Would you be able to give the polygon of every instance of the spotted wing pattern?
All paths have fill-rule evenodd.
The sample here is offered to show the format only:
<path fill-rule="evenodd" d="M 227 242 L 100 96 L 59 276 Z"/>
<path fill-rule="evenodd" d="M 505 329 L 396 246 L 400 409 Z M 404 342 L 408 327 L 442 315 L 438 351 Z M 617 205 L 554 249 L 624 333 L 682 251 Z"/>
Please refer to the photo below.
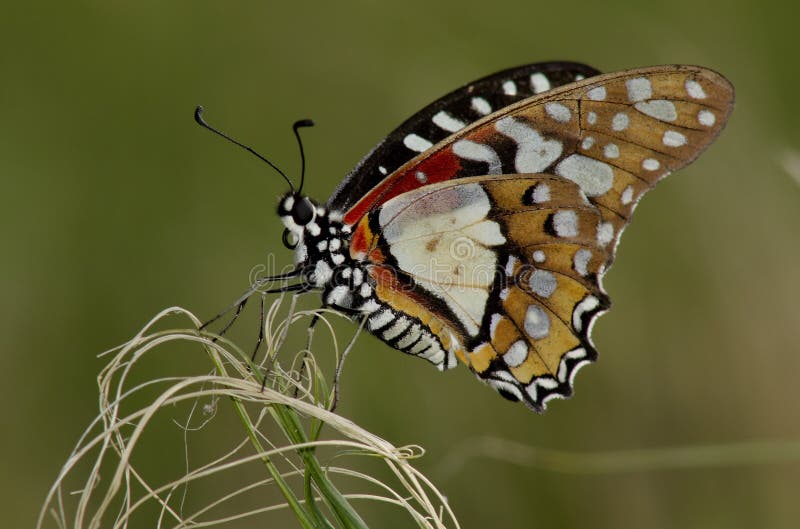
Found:
<path fill-rule="evenodd" d="M 384 181 L 390 179 L 395 170 L 435 143 L 445 139 L 454 132 L 496 111 L 540 93 L 579 80 L 599 74 L 594 68 L 578 63 L 560 61 L 531 64 L 504 70 L 472 82 L 442 97 L 416 113 L 391 133 L 363 159 L 341 183 L 329 199 L 327 205 L 331 210 L 343 212 L 350 210 L 356 201 Z M 403 186 L 406 190 L 423 185 L 428 182 L 411 181 L 411 186 Z M 445 173 L 439 172 L 438 177 L 443 180 Z"/>
<path fill-rule="evenodd" d="M 721 75 L 700 67 L 662 66 L 597 76 L 521 101 L 456 132 L 399 168 L 383 189 L 380 185 L 350 210 L 360 212 L 350 246 L 351 257 L 368 262 L 379 300 L 414 318 L 424 312 L 442 346 L 503 395 L 541 412 L 549 398 L 570 396 L 576 369 L 597 357 L 590 339 L 591 324 L 610 305 L 600 282 L 612 261 L 618 239 L 641 196 L 671 171 L 690 163 L 719 134 L 733 106 L 733 89 Z M 406 179 L 418 179 L 420 173 L 434 183 L 397 193 Z M 437 170 L 448 173 L 447 179 L 436 180 Z"/>

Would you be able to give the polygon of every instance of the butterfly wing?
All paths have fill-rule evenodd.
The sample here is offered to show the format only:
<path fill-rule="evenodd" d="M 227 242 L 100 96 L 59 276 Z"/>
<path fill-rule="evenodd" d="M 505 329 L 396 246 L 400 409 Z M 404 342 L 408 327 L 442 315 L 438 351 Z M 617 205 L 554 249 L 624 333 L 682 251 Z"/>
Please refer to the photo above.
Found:
<path fill-rule="evenodd" d="M 532 96 L 562 85 L 599 74 L 597 70 L 582 64 L 570 62 L 548 62 L 525 65 L 501 71 L 468 84 L 442 97 L 419 111 L 393 131 L 362 160 L 341 183 L 329 199 L 327 205 L 332 211 L 347 212 L 357 201 L 389 176 L 398 168 L 435 143 L 445 139 L 454 132 L 494 112 Z M 417 187 L 425 184 L 415 180 Z"/>
<path fill-rule="evenodd" d="M 733 106 L 733 88 L 721 75 L 700 67 L 662 66 L 599 76 L 535 96 L 497 112 L 457 132 L 400 167 L 386 185 L 380 184 L 349 211 L 363 212 L 351 238 L 350 256 L 369 263 L 379 299 L 412 316 L 424 311 L 440 344 L 506 397 L 521 401 L 540 412 L 550 398 L 570 396 L 573 378 L 579 367 L 597 358 L 589 336 L 592 323 L 609 305 L 600 280 L 612 261 L 618 239 L 640 197 L 668 173 L 689 163 L 713 140 L 723 127 Z M 433 177 L 444 166 L 449 175 L 441 182 L 398 192 L 408 178 L 420 173 Z M 466 259 L 459 258 L 461 247 L 468 250 Z"/>

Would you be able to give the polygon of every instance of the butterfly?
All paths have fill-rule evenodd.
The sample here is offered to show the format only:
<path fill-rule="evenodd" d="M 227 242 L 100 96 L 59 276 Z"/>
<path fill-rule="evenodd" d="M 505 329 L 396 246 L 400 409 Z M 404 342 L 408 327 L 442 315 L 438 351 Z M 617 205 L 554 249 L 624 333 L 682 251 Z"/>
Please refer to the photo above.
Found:
<path fill-rule="evenodd" d="M 723 76 L 706 68 L 681 65 L 656 66 L 605 74 L 579 63 L 553 62 L 527 65 L 499 72 L 466 85 L 426 106 L 392 132 L 349 173 L 325 204 L 317 202 L 293 188 L 280 199 L 278 213 L 284 226 L 284 245 L 294 249 L 294 269 L 280 279 L 300 278 L 302 282 L 281 290 L 320 291 L 324 305 L 365 321 L 366 330 L 391 347 L 426 360 L 440 370 L 452 369 L 460 362 L 501 395 L 541 413 L 550 399 L 571 397 L 576 371 L 598 357 L 590 336 L 594 320 L 611 306 L 601 281 L 614 259 L 617 243 L 641 197 L 669 173 L 692 162 L 722 130 L 733 107 L 734 88 Z"/>

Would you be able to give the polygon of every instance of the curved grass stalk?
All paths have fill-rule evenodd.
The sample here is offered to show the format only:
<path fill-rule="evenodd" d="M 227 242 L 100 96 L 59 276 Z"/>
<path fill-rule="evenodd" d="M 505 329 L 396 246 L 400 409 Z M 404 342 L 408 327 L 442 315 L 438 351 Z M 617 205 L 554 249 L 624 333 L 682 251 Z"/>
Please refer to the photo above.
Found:
<path fill-rule="evenodd" d="M 257 364 L 230 340 L 198 330 L 202 322 L 187 310 L 175 307 L 162 311 L 128 342 L 101 355 L 110 358 L 98 377 L 98 415 L 87 427 L 59 473 L 40 512 L 37 528 L 53 526 L 72 529 L 123 528 L 146 525 L 173 528 L 222 526 L 242 519 L 289 510 L 301 528 L 367 528 L 366 523 L 350 500 L 372 501 L 395 506 L 408 514 L 411 526 L 440 529 L 459 526 L 443 495 L 409 463 L 421 453 L 413 447 L 397 447 L 328 409 L 336 395 L 310 350 L 290 355 L 284 350 L 289 326 L 306 320 L 313 312 L 296 310 L 293 303 L 287 318 L 280 319 L 282 299 L 277 299 L 265 315 L 265 358 Z M 189 409 L 185 422 L 170 418 L 169 423 L 182 436 L 184 453 L 169 454 L 169 459 L 183 462 L 186 469 L 177 476 L 158 481 L 146 471 L 151 455 L 141 448 L 166 411 Z M 141 380 L 142 364 L 174 350 L 177 344 L 194 346 L 210 363 L 209 374 L 168 376 Z M 239 421 L 243 435 L 230 447 L 189 469 L 189 439 L 209 431 L 225 412 Z M 232 490 L 214 491 L 213 499 L 195 505 L 193 496 L 206 482 L 247 475 L 254 465 L 261 465 L 260 477 L 243 479 Z M 358 456 L 380 457 L 387 471 L 380 475 L 357 470 Z M 154 330 L 154 326 L 176 317 L 188 318 L 193 328 L 163 331 Z M 332 336 L 331 345 L 338 365 L 340 353 L 333 328 L 323 311 L 320 322 Z M 323 465 L 319 458 L 322 453 L 328 462 L 347 454 L 352 467 Z M 372 490 L 340 491 L 339 478 Z M 297 377 L 298 358 L 303 358 L 307 377 Z M 281 502 L 264 501 L 265 491 L 280 495 Z M 271 367 L 262 391 L 262 365 Z M 199 425 L 192 426 L 198 410 L 203 410 Z M 257 496 L 260 502 L 247 504 L 251 496 Z"/>

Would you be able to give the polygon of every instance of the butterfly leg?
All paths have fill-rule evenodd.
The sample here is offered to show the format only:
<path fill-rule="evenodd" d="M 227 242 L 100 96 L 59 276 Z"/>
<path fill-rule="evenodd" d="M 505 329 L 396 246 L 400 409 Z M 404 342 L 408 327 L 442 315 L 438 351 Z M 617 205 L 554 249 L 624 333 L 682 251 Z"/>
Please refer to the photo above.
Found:
<path fill-rule="evenodd" d="M 284 274 L 262 278 L 254 282 L 237 300 L 215 316 L 201 325 L 199 330 L 203 330 L 231 311 L 235 309 L 235 313 L 231 319 L 218 334 L 222 337 L 235 321 L 241 313 L 250 297 L 268 283 L 294 278 L 301 274 L 299 267 Z M 303 284 L 278 287 L 275 289 L 262 290 L 262 294 L 273 293 L 291 290 L 295 290 Z"/>
<path fill-rule="evenodd" d="M 239 298 L 235 311 L 232 317 L 223 327 L 211 341 L 215 342 L 226 333 L 235 322 L 241 314 L 254 290 L 250 289 L 251 291 Z M 267 294 L 289 292 L 307 292 L 312 288 L 304 282 L 292 285 L 285 285 L 278 288 L 261 291 L 262 298 Z M 230 311 L 233 305 L 224 312 L 200 327 L 200 331 L 205 328 L 216 319 L 217 319 L 226 312 Z"/>
<path fill-rule="evenodd" d="M 361 322 L 349 342 L 338 361 L 336 367 L 333 384 L 333 397 L 330 409 L 333 413 L 338 403 L 340 391 L 339 390 L 339 384 L 344 362 L 349 353 L 355 344 L 356 340 L 362 331 L 370 314 L 366 314 L 362 317 Z"/>
<path fill-rule="evenodd" d="M 266 297 L 263 293 L 260 297 L 260 305 L 259 328 L 259 333 L 257 341 L 252 353 L 251 358 L 251 363 L 254 363 L 258 351 L 264 339 L 265 335 L 265 299 Z"/>

